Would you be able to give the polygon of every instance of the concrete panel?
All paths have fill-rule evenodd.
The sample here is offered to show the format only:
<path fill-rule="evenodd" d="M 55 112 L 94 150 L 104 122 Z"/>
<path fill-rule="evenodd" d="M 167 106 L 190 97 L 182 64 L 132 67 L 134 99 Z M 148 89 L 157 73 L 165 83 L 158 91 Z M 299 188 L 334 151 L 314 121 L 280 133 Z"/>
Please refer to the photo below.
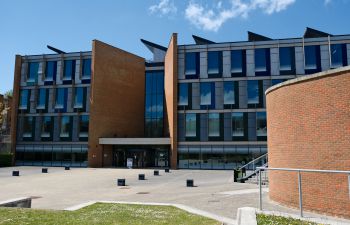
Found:
<path fill-rule="evenodd" d="M 263 80 L 263 106 L 265 109 L 266 105 L 266 97 L 265 92 L 271 85 L 271 80 Z"/>
<path fill-rule="evenodd" d="M 254 112 L 249 112 L 248 115 L 248 141 L 255 141 L 257 140 L 256 133 L 256 113 Z"/>
<path fill-rule="evenodd" d="M 48 111 L 49 113 L 53 113 L 54 111 L 54 104 L 55 100 L 54 97 L 54 89 L 49 89 L 48 94 L 49 95 L 48 102 Z"/>
<path fill-rule="evenodd" d="M 224 141 L 231 141 L 232 139 L 232 132 L 231 113 L 224 113 Z"/>
<path fill-rule="evenodd" d="M 44 81 L 43 83 L 44 77 L 44 70 L 43 72 L 44 68 L 44 62 L 40 62 L 39 64 L 38 73 L 38 85 L 44 85 Z"/>
<path fill-rule="evenodd" d="M 324 71 L 330 69 L 330 60 L 329 49 L 329 45 L 322 45 L 320 46 L 321 60 L 321 67 L 322 71 Z"/>
<path fill-rule="evenodd" d="M 41 135 L 42 119 L 44 117 L 38 116 L 36 117 L 35 118 L 35 130 L 34 134 L 35 136 L 34 141 L 41 141 Z"/>
<path fill-rule="evenodd" d="M 179 54 L 178 57 L 178 79 L 185 79 L 185 63 L 184 54 Z M 179 56 L 181 55 L 182 57 Z"/>
<path fill-rule="evenodd" d="M 208 114 L 203 113 L 201 114 L 200 115 L 200 141 L 208 141 Z"/>
<path fill-rule="evenodd" d="M 248 49 L 250 50 L 246 50 L 246 54 L 247 68 L 247 76 L 255 76 L 255 71 L 254 54 L 254 50 L 252 49 Z"/>
<path fill-rule="evenodd" d="M 60 118 L 58 116 L 54 116 L 56 117 L 53 117 L 54 124 L 53 125 L 53 141 L 59 141 L 60 139 Z"/>
<path fill-rule="evenodd" d="M 73 104 L 74 98 L 73 94 L 74 94 L 73 88 L 66 88 L 68 89 L 67 92 L 67 112 L 69 113 L 73 112 Z"/>
<path fill-rule="evenodd" d="M 37 89 L 30 89 L 30 105 L 29 103 L 30 107 L 30 113 L 36 113 L 36 107 L 37 93 Z"/>
<path fill-rule="evenodd" d="M 72 126 L 72 141 L 75 142 L 79 141 L 79 116 L 77 115 L 78 116 L 73 116 L 72 123 L 73 123 Z"/>
<path fill-rule="evenodd" d="M 75 82 L 75 84 L 81 84 L 81 77 L 82 71 L 81 60 L 76 60 L 75 76 L 74 78 Z"/>
<path fill-rule="evenodd" d="M 178 141 L 185 141 L 185 114 L 181 113 L 179 113 L 178 116 Z"/>
<path fill-rule="evenodd" d="M 199 83 L 192 83 L 192 107 L 190 108 L 195 109 L 200 109 L 200 92 Z"/>
<path fill-rule="evenodd" d="M 295 59 L 296 69 L 296 73 L 297 75 L 301 75 L 305 74 L 304 63 L 304 59 L 303 48 L 301 47 L 295 47 Z"/>
<path fill-rule="evenodd" d="M 20 76 L 21 74 L 20 79 L 20 84 L 21 86 L 25 86 L 26 84 L 26 80 L 28 68 L 28 64 L 27 62 L 25 63 L 21 63 L 21 67 L 20 67 L 21 69 Z"/>
<path fill-rule="evenodd" d="M 223 77 L 231 77 L 231 51 L 223 51 Z"/>
<path fill-rule="evenodd" d="M 247 81 L 239 81 L 239 108 L 247 108 Z"/>
<path fill-rule="evenodd" d="M 219 81 L 221 82 L 215 82 L 215 109 L 223 109 L 223 82 Z"/>
<path fill-rule="evenodd" d="M 56 84 L 62 84 L 63 68 L 64 65 L 63 60 L 57 60 L 57 69 L 56 80 Z"/>
<path fill-rule="evenodd" d="M 270 49 L 271 65 L 271 75 L 280 75 L 279 64 L 279 48 L 272 48 Z"/>
<path fill-rule="evenodd" d="M 200 78 L 208 78 L 207 65 L 207 52 L 200 52 Z"/>
<path fill-rule="evenodd" d="M 86 90 L 86 112 L 90 112 L 90 99 L 91 91 L 91 87 L 87 87 Z"/>

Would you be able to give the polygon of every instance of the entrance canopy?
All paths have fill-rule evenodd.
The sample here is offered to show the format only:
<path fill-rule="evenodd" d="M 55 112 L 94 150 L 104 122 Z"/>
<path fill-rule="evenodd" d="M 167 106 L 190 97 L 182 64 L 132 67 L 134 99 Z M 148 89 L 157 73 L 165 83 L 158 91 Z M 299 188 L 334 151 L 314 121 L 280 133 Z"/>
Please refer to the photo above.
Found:
<path fill-rule="evenodd" d="M 99 144 L 104 145 L 170 145 L 170 138 L 99 138 Z"/>

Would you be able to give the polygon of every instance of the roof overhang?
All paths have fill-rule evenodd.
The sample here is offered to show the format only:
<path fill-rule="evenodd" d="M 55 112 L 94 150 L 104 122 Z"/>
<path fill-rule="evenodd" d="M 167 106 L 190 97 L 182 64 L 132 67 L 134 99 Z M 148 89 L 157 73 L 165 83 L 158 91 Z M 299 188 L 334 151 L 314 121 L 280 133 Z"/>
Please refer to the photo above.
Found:
<path fill-rule="evenodd" d="M 170 145 L 170 138 L 99 138 L 99 144 L 104 145 Z"/>

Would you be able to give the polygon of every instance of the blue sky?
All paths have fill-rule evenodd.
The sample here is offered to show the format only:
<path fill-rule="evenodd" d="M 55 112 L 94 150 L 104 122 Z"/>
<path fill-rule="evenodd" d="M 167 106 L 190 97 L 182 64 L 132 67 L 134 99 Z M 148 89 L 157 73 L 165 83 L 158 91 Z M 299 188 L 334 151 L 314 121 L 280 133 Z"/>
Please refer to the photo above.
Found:
<path fill-rule="evenodd" d="M 149 59 L 151 55 L 138 39 L 142 38 L 162 45 L 167 46 L 171 33 L 178 32 L 180 44 L 193 44 L 192 33 L 217 42 L 226 41 L 241 41 L 246 40 L 248 30 L 273 38 L 301 37 L 306 26 L 334 34 L 350 34 L 350 28 L 348 24 L 350 20 L 350 0 L 223 0 L 219 1 L 189 0 L 101 0 L 97 1 L 77 0 L 62 0 L 58 1 L 50 0 L 21 1 L 17 0 L 1 0 L 0 5 L 0 94 L 13 88 L 13 73 L 15 54 L 23 55 L 53 53 L 45 47 L 48 44 L 68 52 L 73 51 L 86 51 L 91 50 L 91 40 L 98 39 L 125 50 Z"/>

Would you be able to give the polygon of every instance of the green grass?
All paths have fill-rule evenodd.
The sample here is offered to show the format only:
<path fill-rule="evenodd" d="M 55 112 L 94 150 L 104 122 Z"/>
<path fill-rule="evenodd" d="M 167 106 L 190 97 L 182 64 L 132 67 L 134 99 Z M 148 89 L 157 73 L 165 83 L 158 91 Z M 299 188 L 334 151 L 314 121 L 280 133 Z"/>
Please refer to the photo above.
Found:
<path fill-rule="evenodd" d="M 123 204 L 117 204 L 97 203 L 76 211 L 46 210 L 27 209 L 15 208 L 0 208 L 0 225 L 113 225 L 140 224 L 144 225 L 171 224 L 192 224 L 215 225 L 220 224 L 218 221 L 192 214 L 171 206 L 152 206 Z"/>
<path fill-rule="evenodd" d="M 286 217 L 269 215 L 261 214 L 257 214 L 257 224 L 260 225 L 319 225 L 319 224 L 312 222 L 304 221 L 297 219 L 292 218 L 290 217 Z"/>

